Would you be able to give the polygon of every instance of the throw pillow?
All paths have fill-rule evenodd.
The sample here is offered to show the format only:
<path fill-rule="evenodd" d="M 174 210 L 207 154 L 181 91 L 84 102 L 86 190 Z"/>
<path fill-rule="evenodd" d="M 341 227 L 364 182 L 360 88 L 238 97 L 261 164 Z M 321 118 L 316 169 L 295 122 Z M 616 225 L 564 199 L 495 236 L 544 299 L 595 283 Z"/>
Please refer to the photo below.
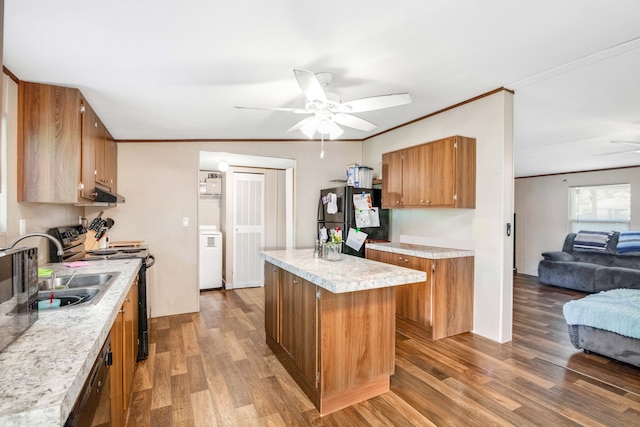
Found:
<path fill-rule="evenodd" d="M 622 254 L 626 254 L 632 252 L 640 252 L 640 231 L 629 231 L 627 232 L 621 232 L 619 238 L 618 243 L 616 247 L 617 252 Z"/>
<path fill-rule="evenodd" d="M 586 231 L 580 230 L 577 234 L 574 240 L 573 250 L 576 251 L 601 252 L 605 252 L 610 238 L 616 231 L 605 232 L 607 231 Z"/>

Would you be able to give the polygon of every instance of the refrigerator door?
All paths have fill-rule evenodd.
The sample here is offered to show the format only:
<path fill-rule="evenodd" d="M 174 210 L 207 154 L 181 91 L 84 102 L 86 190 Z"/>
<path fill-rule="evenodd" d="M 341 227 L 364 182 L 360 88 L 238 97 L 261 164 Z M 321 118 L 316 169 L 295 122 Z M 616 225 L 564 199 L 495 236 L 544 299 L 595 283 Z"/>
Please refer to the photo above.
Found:
<path fill-rule="evenodd" d="M 325 189 L 321 190 L 318 207 L 318 221 L 322 222 L 345 223 L 345 200 L 346 202 L 345 193 L 345 187 L 336 187 L 338 188 Z M 335 207 L 336 213 L 331 213 L 330 194 L 336 194 Z"/>

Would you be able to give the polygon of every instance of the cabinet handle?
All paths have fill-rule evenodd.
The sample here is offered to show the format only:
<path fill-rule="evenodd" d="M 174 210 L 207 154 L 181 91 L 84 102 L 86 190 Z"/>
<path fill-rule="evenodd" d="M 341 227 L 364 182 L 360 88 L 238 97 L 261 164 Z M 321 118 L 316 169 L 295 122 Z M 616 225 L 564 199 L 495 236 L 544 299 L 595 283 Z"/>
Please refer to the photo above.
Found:
<path fill-rule="evenodd" d="M 119 313 L 125 313 L 125 309 L 123 306 L 119 311 Z"/>
<path fill-rule="evenodd" d="M 293 283 L 296 284 L 299 282 L 295 279 L 293 279 Z"/>
<path fill-rule="evenodd" d="M 399 204 L 401 202 L 398 200 L 397 199 L 396 204 Z"/>
<path fill-rule="evenodd" d="M 131 300 L 128 296 L 125 301 L 128 302 L 132 301 Z"/>
<path fill-rule="evenodd" d="M 410 262 L 409 261 L 409 260 L 405 258 L 404 261 L 406 263 Z"/>

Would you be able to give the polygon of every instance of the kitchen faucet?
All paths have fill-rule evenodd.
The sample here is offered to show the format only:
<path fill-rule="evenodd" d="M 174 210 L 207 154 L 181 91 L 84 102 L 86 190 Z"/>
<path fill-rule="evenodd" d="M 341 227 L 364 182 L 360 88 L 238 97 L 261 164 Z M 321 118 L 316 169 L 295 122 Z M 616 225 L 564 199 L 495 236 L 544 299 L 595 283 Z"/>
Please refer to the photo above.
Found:
<path fill-rule="evenodd" d="M 54 237 L 45 233 L 33 232 L 20 236 L 12 241 L 6 249 L 11 249 L 20 241 L 27 238 L 32 237 L 43 237 L 48 239 L 52 241 L 56 245 L 57 249 L 57 255 L 60 256 L 64 255 L 64 250 L 60 241 Z"/>

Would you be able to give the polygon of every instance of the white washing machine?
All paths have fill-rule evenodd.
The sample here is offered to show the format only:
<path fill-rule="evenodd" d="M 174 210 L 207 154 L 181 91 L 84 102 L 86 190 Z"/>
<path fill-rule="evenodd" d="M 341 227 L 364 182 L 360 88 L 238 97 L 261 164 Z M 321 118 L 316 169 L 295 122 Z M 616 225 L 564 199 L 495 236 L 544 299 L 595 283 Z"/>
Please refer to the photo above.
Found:
<path fill-rule="evenodd" d="M 222 234 L 215 225 L 201 225 L 199 228 L 199 289 L 213 289 L 222 287 Z"/>

